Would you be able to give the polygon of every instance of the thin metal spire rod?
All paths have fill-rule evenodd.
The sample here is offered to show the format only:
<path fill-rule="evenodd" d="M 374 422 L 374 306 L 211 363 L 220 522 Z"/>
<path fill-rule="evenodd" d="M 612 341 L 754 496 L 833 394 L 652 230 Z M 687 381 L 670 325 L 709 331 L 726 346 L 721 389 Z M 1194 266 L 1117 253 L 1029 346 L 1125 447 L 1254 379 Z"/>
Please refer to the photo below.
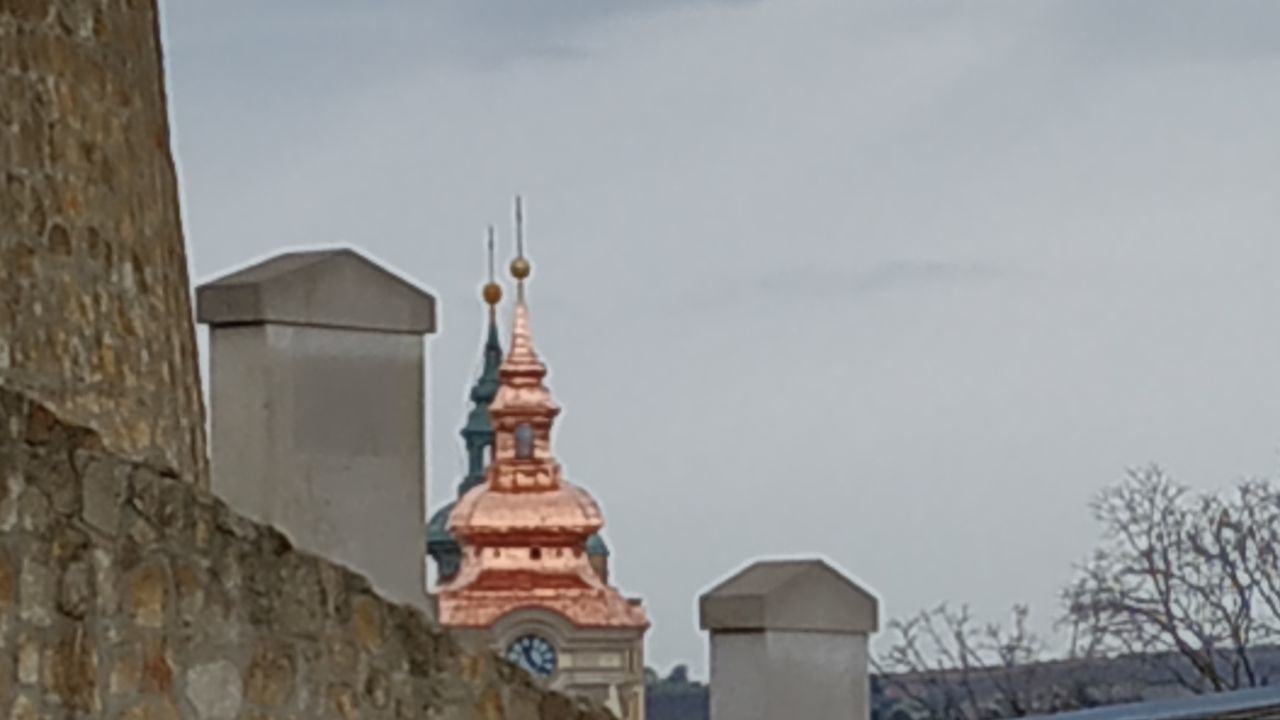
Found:
<path fill-rule="evenodd" d="M 516 230 L 517 252 L 517 257 L 524 258 L 523 228 L 523 215 L 522 198 L 518 194 L 515 199 L 515 212 Z"/>
<path fill-rule="evenodd" d="M 488 251 L 488 281 L 491 283 L 495 282 L 495 233 L 493 225 L 488 225 L 487 247 Z"/>
<path fill-rule="evenodd" d="M 517 258 L 513 261 L 512 269 L 517 281 L 517 301 L 523 304 L 525 297 L 525 279 L 529 273 L 529 265 L 524 253 L 524 234 L 523 230 L 524 218 L 522 197 L 518 194 L 515 198 L 515 225 Z"/>

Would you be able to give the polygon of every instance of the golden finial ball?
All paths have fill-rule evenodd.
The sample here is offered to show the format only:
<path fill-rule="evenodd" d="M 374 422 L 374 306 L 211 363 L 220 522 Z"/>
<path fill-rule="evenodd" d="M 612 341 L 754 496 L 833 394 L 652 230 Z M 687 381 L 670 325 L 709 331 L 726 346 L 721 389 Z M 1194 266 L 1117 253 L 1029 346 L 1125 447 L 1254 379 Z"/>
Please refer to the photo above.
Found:
<path fill-rule="evenodd" d="M 528 260 L 523 257 L 517 257 L 511 262 L 510 270 L 513 277 L 518 280 L 525 280 L 531 273 L 531 265 Z"/>
<path fill-rule="evenodd" d="M 486 303 L 490 305 L 497 305 L 501 300 L 503 295 L 501 286 L 494 282 L 490 282 L 485 285 L 483 289 L 483 298 Z"/>

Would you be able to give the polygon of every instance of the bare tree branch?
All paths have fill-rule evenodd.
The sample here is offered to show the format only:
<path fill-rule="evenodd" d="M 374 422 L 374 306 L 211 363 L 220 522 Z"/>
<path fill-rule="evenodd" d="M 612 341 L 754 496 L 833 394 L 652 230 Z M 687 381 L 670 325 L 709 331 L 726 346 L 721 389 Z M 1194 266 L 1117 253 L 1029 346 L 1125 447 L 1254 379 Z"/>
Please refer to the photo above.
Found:
<path fill-rule="evenodd" d="M 1243 482 L 1231 496 L 1193 495 L 1189 489 L 1170 480 L 1158 467 L 1132 471 L 1124 483 L 1103 492 L 1093 506 L 1095 517 L 1103 526 L 1104 548 L 1080 567 L 1075 581 L 1064 594 L 1066 616 L 1088 638 L 1081 641 L 1105 653 L 1174 651 L 1188 665 L 1187 669 L 1170 662 L 1167 670 L 1176 681 L 1195 693 L 1259 686 L 1267 681 L 1255 662 L 1254 649 L 1278 641 L 1280 630 L 1280 570 L 1276 557 L 1280 500 L 1267 482 Z"/>

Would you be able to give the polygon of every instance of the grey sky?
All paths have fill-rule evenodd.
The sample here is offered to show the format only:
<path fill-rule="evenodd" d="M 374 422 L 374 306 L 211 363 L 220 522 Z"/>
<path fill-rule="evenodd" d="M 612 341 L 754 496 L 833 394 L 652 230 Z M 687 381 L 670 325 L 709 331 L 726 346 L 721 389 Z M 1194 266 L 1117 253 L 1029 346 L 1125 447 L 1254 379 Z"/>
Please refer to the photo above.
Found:
<path fill-rule="evenodd" d="M 969 601 L 988 618 L 1023 600 L 1047 623 L 1072 565 L 1096 540 L 1086 501 L 1130 465 L 1160 460 L 1178 477 L 1208 488 L 1273 469 L 1280 444 L 1280 202 L 1280 3 L 1235 1 L 855 2 L 849 0 L 444 2 L 300 0 L 167 0 L 164 15 L 175 138 L 192 261 L 199 280 L 291 245 L 354 244 L 434 290 L 443 304 L 442 332 L 430 341 L 432 505 L 451 495 L 464 463 L 456 433 L 479 355 L 483 225 L 496 222 L 507 243 L 512 194 L 528 197 L 533 329 L 564 411 L 556 446 L 570 476 L 602 501 L 620 584 L 645 598 L 655 621 L 648 648 L 661 669 L 680 659 L 705 668 L 694 608 L 696 593 L 747 559 L 763 554 L 827 554 L 878 592 L 890 617 L 946 600 Z"/>

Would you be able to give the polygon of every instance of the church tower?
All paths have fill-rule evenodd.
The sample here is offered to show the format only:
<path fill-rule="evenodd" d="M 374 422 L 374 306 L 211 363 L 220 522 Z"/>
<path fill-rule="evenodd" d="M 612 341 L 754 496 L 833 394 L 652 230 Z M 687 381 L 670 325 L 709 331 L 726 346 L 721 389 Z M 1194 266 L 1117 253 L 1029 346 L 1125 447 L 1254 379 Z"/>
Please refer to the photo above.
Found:
<path fill-rule="evenodd" d="M 482 296 L 488 308 L 488 325 L 487 338 L 483 348 L 483 363 L 480 376 L 469 392 L 473 406 L 461 431 L 467 455 L 467 473 L 457 486 L 457 497 L 461 497 L 478 485 L 482 484 L 494 435 L 489 416 L 488 409 L 498 391 L 499 382 L 498 371 L 503 357 L 497 327 L 496 308 L 502 297 L 502 287 L 496 283 L 494 275 L 494 250 L 493 231 L 490 227 L 488 238 L 489 278 L 482 291 Z M 427 528 L 427 552 L 436 563 L 438 583 L 445 583 L 457 575 L 460 559 L 460 547 L 448 527 L 448 520 L 456 501 L 451 501 L 431 516 Z"/>
<path fill-rule="evenodd" d="M 494 232 L 490 226 L 487 239 L 488 261 L 488 281 L 482 288 L 482 297 L 488 309 L 487 337 L 482 352 L 482 370 L 469 394 L 473 406 L 460 433 L 464 442 L 467 458 L 467 472 L 457 486 L 457 498 L 461 497 L 474 487 L 483 483 L 491 454 L 494 436 L 488 409 L 499 389 L 499 370 L 503 357 L 497 324 L 497 307 L 503 296 L 502 287 L 496 282 L 494 266 Z M 456 499 L 450 501 L 431 516 L 427 526 L 427 553 L 436 562 L 436 583 L 445 584 L 456 575 L 460 561 L 460 547 L 448 527 L 449 517 L 456 503 Z M 593 534 L 587 543 L 587 553 L 592 566 L 604 581 L 608 581 L 608 546 L 599 534 Z"/>
<path fill-rule="evenodd" d="M 510 266 L 518 288 L 510 349 L 498 370 L 498 389 L 487 409 L 493 435 L 492 457 L 483 482 L 467 491 L 449 514 L 448 529 L 460 544 L 458 572 L 437 588 L 439 621 L 445 628 L 483 640 L 553 689 L 602 701 L 624 720 L 644 720 L 643 640 L 650 623 L 639 603 L 623 597 L 590 562 L 588 543 L 604 525 L 599 507 L 587 492 L 565 480 L 552 448 L 551 431 L 559 410 L 544 382 L 548 370 L 533 347 L 525 285 L 532 269 L 523 252 L 520 207 L 517 200 L 517 256 Z"/>

